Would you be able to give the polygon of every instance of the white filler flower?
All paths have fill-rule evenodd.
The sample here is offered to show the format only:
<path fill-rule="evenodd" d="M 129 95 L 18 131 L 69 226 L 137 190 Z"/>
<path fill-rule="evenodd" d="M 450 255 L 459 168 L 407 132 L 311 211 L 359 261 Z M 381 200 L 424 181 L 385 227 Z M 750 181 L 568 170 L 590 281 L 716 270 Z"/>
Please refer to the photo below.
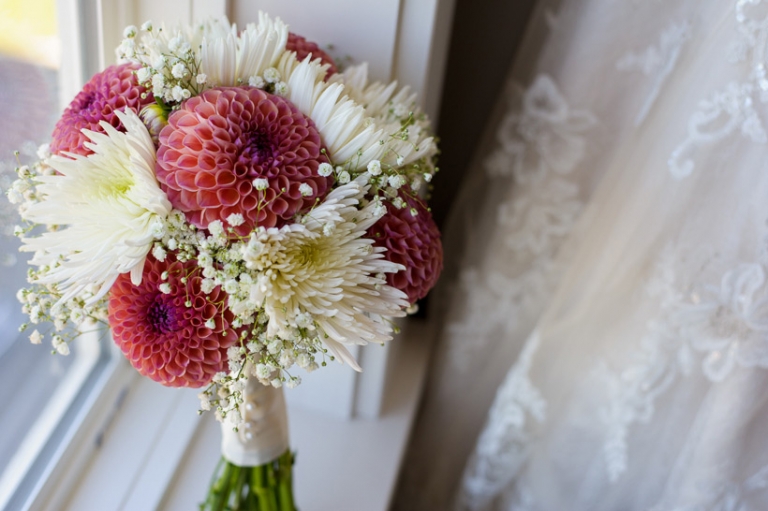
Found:
<path fill-rule="evenodd" d="M 49 226 L 49 231 L 38 236 L 25 238 L 21 250 L 35 252 L 31 263 L 42 267 L 35 278 L 36 284 L 57 284 L 62 296 L 60 304 L 77 295 L 93 284 L 100 289 L 88 302 L 93 304 L 107 292 L 119 274 L 129 272 L 134 283 L 140 283 L 145 258 L 155 238 L 163 236 L 164 221 L 171 209 L 171 204 L 157 183 L 154 172 L 155 150 L 149 133 L 137 115 L 130 110 L 126 113 L 116 112 L 127 132 L 121 133 L 106 122 L 100 122 L 105 134 L 84 130 L 91 142 L 84 144 L 94 152 L 87 156 L 69 154 L 70 158 L 54 156 L 48 162 L 59 174 L 39 177 L 38 192 L 44 199 L 30 206 L 24 216 L 25 220 Z M 50 229 L 54 225 L 63 227 Z"/>
<path fill-rule="evenodd" d="M 366 231 L 379 217 L 374 214 L 374 202 L 357 209 L 368 187 L 361 178 L 330 192 L 326 199 L 299 223 L 278 228 L 262 229 L 253 233 L 243 255 L 248 267 L 256 271 L 258 276 L 251 290 L 251 300 L 264 306 L 269 319 L 267 335 L 290 339 L 309 314 L 320 331 L 323 342 L 335 356 L 359 371 L 359 366 L 344 345 L 378 343 L 390 340 L 392 328 L 389 318 L 404 315 L 403 309 L 409 305 L 405 293 L 387 285 L 384 274 L 399 271 L 403 266 L 385 260 L 382 255 L 384 249 L 373 246 L 373 240 L 364 237 Z"/>

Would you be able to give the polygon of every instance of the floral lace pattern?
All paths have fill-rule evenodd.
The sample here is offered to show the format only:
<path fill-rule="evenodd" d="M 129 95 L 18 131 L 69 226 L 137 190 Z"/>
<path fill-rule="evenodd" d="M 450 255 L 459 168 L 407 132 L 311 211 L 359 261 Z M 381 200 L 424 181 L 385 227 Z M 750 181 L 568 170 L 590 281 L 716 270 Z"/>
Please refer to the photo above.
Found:
<path fill-rule="evenodd" d="M 508 324 L 516 324 L 540 311 L 541 306 L 549 296 L 552 288 L 557 280 L 557 272 L 551 260 L 535 261 L 530 270 L 517 277 L 509 277 L 499 272 L 482 272 L 475 268 L 467 268 L 460 274 L 459 292 L 466 296 L 466 306 L 465 313 L 470 320 L 452 322 L 448 324 L 448 338 L 457 342 L 451 347 L 452 365 L 457 371 L 465 371 L 471 354 L 489 342 L 495 334 L 503 332 Z"/>
<path fill-rule="evenodd" d="M 604 363 L 597 370 L 609 390 L 609 403 L 599 411 L 606 430 L 604 450 L 609 480 L 616 481 L 627 468 L 627 435 L 632 424 L 651 421 L 656 401 L 679 377 L 689 375 L 699 366 L 703 375 L 713 384 L 724 381 L 736 367 L 768 367 L 768 290 L 765 265 L 758 263 L 742 263 L 724 271 L 719 282 L 706 285 L 684 284 L 678 274 L 672 249 L 667 249 L 660 258 L 656 273 L 649 283 L 649 295 L 660 303 L 658 318 L 649 321 L 632 364 L 620 371 L 610 371 Z M 735 13 L 739 36 L 731 51 L 731 61 L 736 62 L 749 61 L 752 71 L 744 82 L 732 82 L 701 103 L 688 122 L 686 139 L 674 149 L 668 163 L 672 176 L 680 180 L 691 174 L 696 166 L 691 155 L 697 147 L 718 142 L 737 132 L 752 142 L 763 144 L 768 142 L 768 136 L 757 107 L 768 100 L 768 80 L 765 69 L 766 43 L 768 36 L 768 16 L 760 16 L 749 8 L 761 4 L 763 0 L 737 0 Z M 743 509 L 739 507 L 718 507 L 713 504 L 705 509 Z M 686 511 L 705 507 L 684 507 Z"/>
<path fill-rule="evenodd" d="M 528 487 L 525 481 L 516 481 L 514 489 L 509 495 L 503 494 L 500 496 L 501 504 L 500 508 L 509 511 L 536 511 L 540 508 L 537 505 L 535 497 L 533 493 Z"/>
<path fill-rule="evenodd" d="M 742 263 L 725 272 L 718 285 L 683 285 L 675 267 L 681 263 L 672 255 L 676 252 L 669 247 L 663 254 L 648 287 L 649 295 L 660 302 L 659 316 L 648 323 L 640 348 L 633 358 L 634 363 L 620 371 L 610 371 L 604 361 L 596 371 L 608 389 L 608 404 L 600 408 L 600 417 L 605 427 L 606 439 L 603 447 L 609 479 L 615 482 L 627 468 L 627 439 L 631 424 L 649 422 L 654 414 L 655 402 L 679 377 L 691 374 L 698 364 L 703 375 L 712 383 L 724 382 L 736 366 L 768 368 L 768 289 L 765 266 L 758 263 Z"/>
<path fill-rule="evenodd" d="M 607 128 L 620 130 L 617 151 L 602 161 L 614 167 L 590 212 L 602 221 L 584 229 L 585 249 L 579 252 L 542 324 L 543 339 L 531 339 L 498 392 L 485 427 L 465 471 L 458 510 L 642 509 L 646 511 L 750 511 L 765 508 L 768 473 L 762 449 L 746 452 L 759 441 L 759 420 L 765 417 L 764 391 L 768 365 L 768 256 L 752 254 L 753 228 L 764 216 L 765 181 L 754 166 L 765 147 L 740 157 L 739 148 L 768 143 L 768 0 L 734 0 L 730 2 L 643 2 L 651 11 L 599 2 L 560 6 L 564 13 L 556 28 L 566 34 L 546 56 L 542 67 L 555 64 L 564 81 L 584 56 L 610 59 L 609 66 L 640 84 L 635 96 L 607 95 L 607 103 L 591 102 Z M 524 296 L 540 314 L 560 278 L 556 255 L 585 204 L 583 161 L 608 140 L 590 139 L 593 117 L 587 111 L 575 112 L 551 78 L 542 75 L 521 96 L 520 106 L 506 115 L 497 135 L 500 145 L 485 162 L 488 177 L 508 180 L 514 195 L 499 205 L 497 223 L 505 228 L 492 256 L 464 274 L 467 300 L 480 306 L 465 308 L 471 318 L 451 325 L 452 335 L 483 340 L 499 333 L 511 340 L 518 331 Z M 600 52 L 576 39 L 599 37 L 590 31 L 590 16 L 610 18 L 612 29 L 631 19 L 662 20 L 657 37 L 637 43 L 639 20 L 624 40 L 632 43 Z M 520 261 L 546 261 L 547 279 L 537 279 L 543 298 L 533 298 L 502 263 L 519 270 Z M 655 173 L 661 163 L 678 180 L 699 171 L 703 178 L 677 184 Z M 623 210 L 615 191 L 630 194 L 637 193 Z M 739 35 L 728 64 L 723 57 L 734 34 Z M 628 126 L 647 123 L 635 142 Z M 663 98 L 669 111 L 647 115 Z M 689 94 L 705 99 L 687 111 Z M 596 83 L 585 76 L 573 76 L 575 84 Z M 659 241 L 678 239 L 659 254 Z M 623 109 L 620 116 L 607 111 L 620 101 Z M 570 24 L 570 8 L 584 17 Z M 564 494 L 573 505 L 558 507 Z M 732 221 L 717 215 L 733 210 Z M 666 136 L 675 129 L 679 140 Z"/>
<path fill-rule="evenodd" d="M 467 465 L 460 494 L 459 509 L 481 510 L 489 503 L 490 497 L 500 492 L 514 478 L 526 457 L 525 453 L 530 439 L 528 428 L 531 420 L 542 423 L 546 416 L 546 402 L 539 391 L 530 380 L 529 372 L 540 341 L 539 333 L 534 331 L 521 354 L 516 365 L 499 388 L 494 402 L 490 410 L 488 423 L 478 440 L 475 452 Z"/>
<path fill-rule="evenodd" d="M 693 172 L 695 165 L 691 155 L 695 148 L 720 141 L 736 132 L 755 143 L 765 144 L 768 140 L 765 127 L 758 114 L 757 106 L 768 102 L 768 72 L 766 68 L 766 40 L 768 36 L 768 16 L 760 16 L 749 8 L 761 4 L 764 0 L 737 0 L 736 5 L 736 18 L 739 34 L 731 52 L 731 59 L 734 63 L 749 61 L 751 71 L 748 79 L 742 82 L 731 82 L 722 90 L 716 92 L 709 98 L 701 102 L 697 111 L 692 114 L 688 122 L 686 138 L 673 150 L 668 163 L 671 174 L 678 179 L 683 179 Z"/>
<path fill-rule="evenodd" d="M 653 85 L 635 120 L 635 125 L 640 125 L 645 118 L 659 94 L 667 78 L 674 68 L 684 44 L 690 36 L 690 24 L 686 22 L 674 22 L 661 33 L 658 43 L 651 45 L 641 52 L 630 51 L 624 54 L 616 63 L 617 69 L 623 71 L 639 71 L 648 76 L 653 77 Z"/>
<path fill-rule="evenodd" d="M 566 175 L 570 173 L 584 156 L 586 144 L 584 134 L 596 121 L 593 115 L 587 111 L 571 109 L 557 87 L 552 78 L 546 75 L 539 75 L 527 91 L 522 92 L 520 109 L 511 109 L 503 119 L 497 133 L 498 149 L 492 153 L 486 163 L 486 170 L 491 177 L 506 176 L 512 174 L 517 184 L 524 184 L 545 179 L 552 174 Z"/>
<path fill-rule="evenodd" d="M 579 197 L 579 186 L 564 179 L 553 179 L 533 186 L 532 194 L 520 197 L 515 201 L 501 204 L 499 210 L 499 223 L 510 227 L 516 234 L 505 238 L 506 245 L 513 251 L 539 255 L 550 254 L 552 250 L 570 231 L 575 220 L 583 207 L 583 204 Z"/>
<path fill-rule="evenodd" d="M 695 502 L 672 506 L 656 506 L 648 511 L 757 511 L 762 508 L 754 507 L 749 504 L 750 498 L 764 495 L 768 486 L 768 465 L 766 465 L 744 481 L 725 480 L 713 485 L 705 483 L 700 484 L 701 491 Z"/>
<path fill-rule="evenodd" d="M 762 265 L 754 263 L 744 263 L 725 273 L 719 286 L 711 286 L 691 293 L 687 300 L 675 304 L 670 307 L 669 323 L 684 343 L 694 350 L 703 353 L 702 370 L 705 376 L 713 382 L 723 381 L 736 366 L 768 368 L 768 289 L 766 285 L 766 271 Z"/>
<path fill-rule="evenodd" d="M 741 83 L 731 82 L 725 89 L 716 93 L 708 99 L 701 102 L 698 110 L 689 118 L 687 138 L 675 148 L 669 160 L 669 170 L 675 179 L 683 179 L 693 172 L 695 165 L 689 154 L 697 147 L 717 142 L 738 131 L 745 137 L 756 143 L 766 143 L 768 137 L 756 110 L 754 98 L 757 89 L 753 83 Z"/>
<path fill-rule="evenodd" d="M 461 290 L 467 297 L 462 317 L 448 325 L 451 358 L 453 367 L 463 368 L 470 353 L 487 345 L 493 334 L 509 324 L 520 324 L 525 317 L 535 318 L 546 302 L 557 280 L 558 270 L 554 261 L 558 248 L 570 231 L 583 206 L 580 188 L 570 176 L 584 158 L 586 151 L 585 133 L 597 122 L 589 111 L 571 108 L 552 79 L 546 75 L 540 75 L 526 91 L 517 90 L 517 100 L 501 121 L 497 134 L 497 145 L 485 162 L 486 174 L 493 179 L 511 179 L 519 192 L 499 205 L 497 217 L 506 254 L 522 270 L 511 276 L 500 270 L 481 270 L 474 267 L 465 269 L 461 276 Z"/>

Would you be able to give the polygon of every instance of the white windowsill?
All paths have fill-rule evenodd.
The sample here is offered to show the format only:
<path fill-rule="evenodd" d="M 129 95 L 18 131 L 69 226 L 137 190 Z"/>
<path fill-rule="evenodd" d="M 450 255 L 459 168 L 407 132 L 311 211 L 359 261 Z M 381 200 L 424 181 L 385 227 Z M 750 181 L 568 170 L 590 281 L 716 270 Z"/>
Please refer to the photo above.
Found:
<path fill-rule="evenodd" d="M 101 350 L 97 332 L 82 336 L 75 340 L 75 351 L 73 363 L 67 370 L 66 374 L 51 394 L 47 402 L 19 445 L 16 452 L 0 475 L 0 508 L 4 508 L 29 475 L 31 468 L 44 450 L 46 445 L 56 429 L 61 427 L 63 418 L 73 403 L 97 364 Z"/>
<path fill-rule="evenodd" d="M 132 387 L 100 446 L 66 504 L 52 507 L 63 511 L 101 511 L 106 509 L 118 511 L 186 511 L 195 509 L 203 499 L 220 454 L 220 426 L 209 413 L 198 419 L 196 391 L 164 388 L 145 378 L 139 378 Z M 378 419 L 344 419 L 293 404 L 288 390 L 290 432 L 292 448 L 297 451 L 297 464 L 295 468 L 295 491 L 298 507 L 304 511 L 351 509 L 358 511 L 385 511 L 389 504 L 423 385 L 431 338 L 431 329 L 428 321 L 410 320 L 395 341 L 382 414 Z"/>

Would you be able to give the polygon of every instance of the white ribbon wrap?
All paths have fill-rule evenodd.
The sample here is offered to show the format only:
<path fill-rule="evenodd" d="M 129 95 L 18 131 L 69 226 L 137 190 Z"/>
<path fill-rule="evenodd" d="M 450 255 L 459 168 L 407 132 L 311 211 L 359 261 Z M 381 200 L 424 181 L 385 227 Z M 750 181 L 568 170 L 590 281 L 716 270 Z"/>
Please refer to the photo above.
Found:
<path fill-rule="evenodd" d="M 263 385 L 255 378 L 249 378 L 243 394 L 244 400 L 240 410 L 245 422 L 236 433 L 230 424 L 222 424 L 222 453 L 225 459 L 238 466 L 259 466 L 279 458 L 289 447 L 287 413 L 283 389 Z"/>

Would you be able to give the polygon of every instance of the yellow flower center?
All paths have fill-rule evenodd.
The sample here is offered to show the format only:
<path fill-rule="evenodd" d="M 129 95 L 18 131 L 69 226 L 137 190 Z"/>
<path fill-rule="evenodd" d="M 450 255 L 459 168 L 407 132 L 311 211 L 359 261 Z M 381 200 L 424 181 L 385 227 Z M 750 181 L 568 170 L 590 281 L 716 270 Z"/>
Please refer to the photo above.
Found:
<path fill-rule="evenodd" d="M 300 246 L 298 253 L 296 257 L 296 261 L 301 265 L 308 266 L 310 267 L 315 266 L 321 256 L 319 252 L 318 247 L 313 243 L 308 243 Z"/>
<path fill-rule="evenodd" d="M 101 182 L 96 183 L 95 189 L 96 195 L 105 198 L 111 198 L 118 199 L 124 197 L 133 186 L 135 183 L 133 176 L 126 172 L 127 173 L 121 173 L 117 176 L 104 176 L 110 178 L 98 180 Z"/>

